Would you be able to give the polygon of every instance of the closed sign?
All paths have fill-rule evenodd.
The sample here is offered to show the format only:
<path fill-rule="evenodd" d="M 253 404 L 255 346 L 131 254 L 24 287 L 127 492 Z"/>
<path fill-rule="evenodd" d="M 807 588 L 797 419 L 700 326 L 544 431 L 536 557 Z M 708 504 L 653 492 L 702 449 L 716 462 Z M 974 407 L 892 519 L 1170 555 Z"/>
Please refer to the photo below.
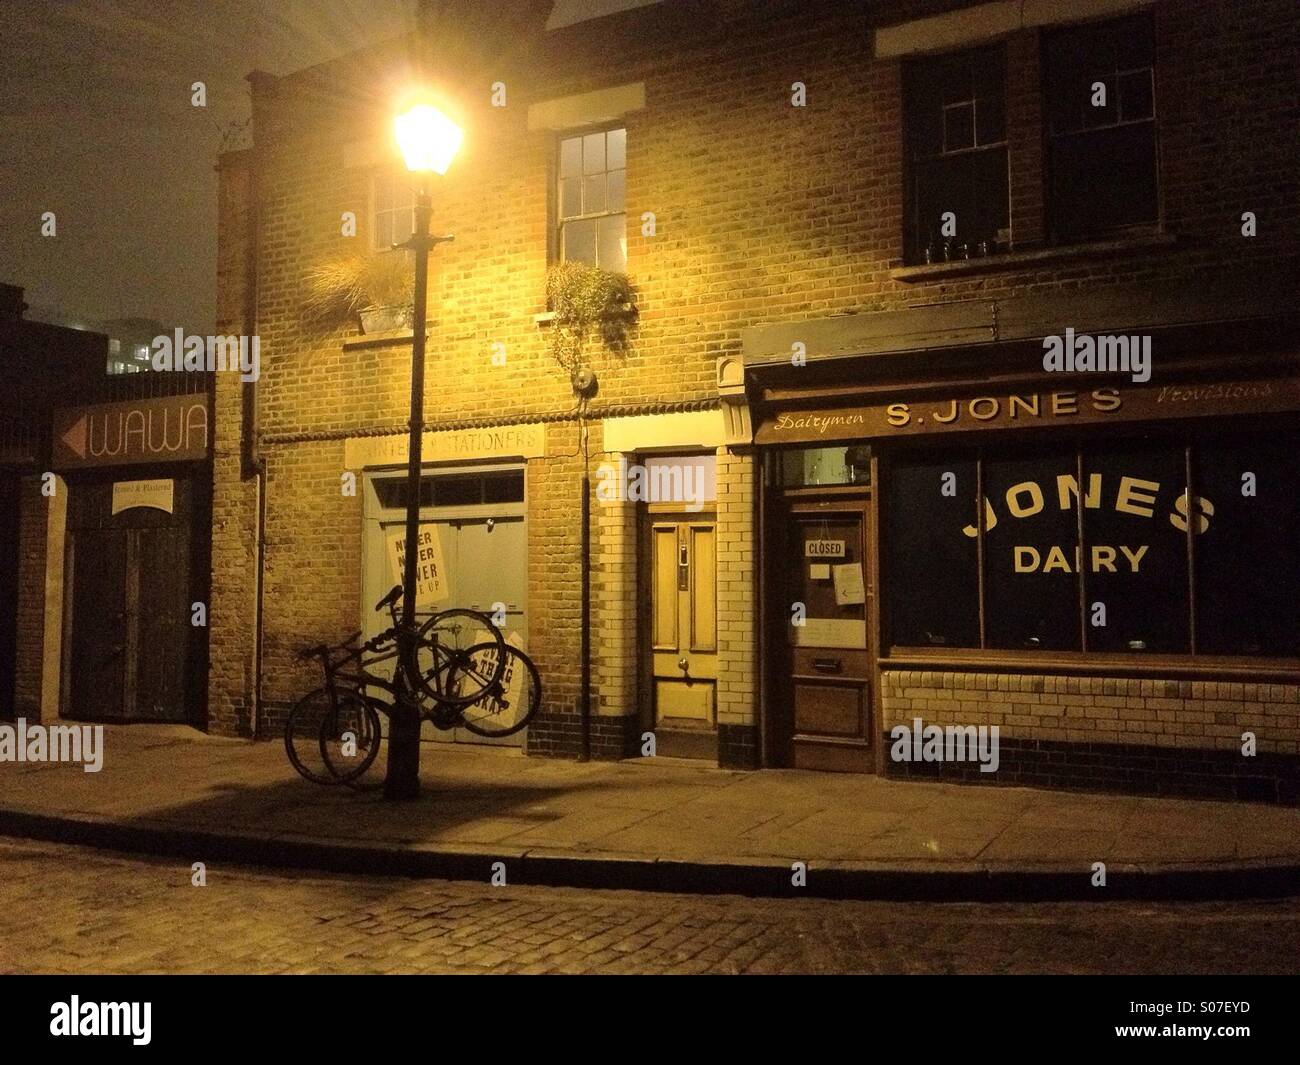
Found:
<path fill-rule="evenodd" d="M 846 541 L 840 540 L 823 540 L 819 539 L 806 541 L 805 558 L 844 558 L 846 554 Z"/>

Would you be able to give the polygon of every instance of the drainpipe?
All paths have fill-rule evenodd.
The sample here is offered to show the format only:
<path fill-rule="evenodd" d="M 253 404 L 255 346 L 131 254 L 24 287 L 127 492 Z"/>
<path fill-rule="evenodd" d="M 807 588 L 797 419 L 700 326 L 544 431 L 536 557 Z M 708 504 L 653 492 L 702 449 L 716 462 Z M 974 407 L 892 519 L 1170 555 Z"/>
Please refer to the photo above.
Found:
<path fill-rule="evenodd" d="M 580 660 L 581 666 L 581 745 L 579 761 L 584 762 L 589 761 L 591 756 L 591 680 L 590 657 L 590 568 L 591 554 L 590 531 L 590 482 L 587 451 L 587 426 L 584 418 L 581 424 L 583 459 L 583 472 L 581 482 L 581 560 L 580 564 L 581 580 Z"/>
<path fill-rule="evenodd" d="M 241 479 L 246 480 L 251 474 L 255 479 L 257 512 L 254 578 L 254 641 L 253 684 L 250 730 L 253 741 L 260 738 L 263 695 L 263 673 L 264 587 L 267 478 L 265 458 L 260 449 L 259 379 L 242 384 L 242 434 Z M 259 183 L 262 155 L 258 141 L 258 95 L 273 85 L 276 79 L 265 72 L 255 71 L 248 75 L 252 96 L 252 142 L 248 181 L 248 206 L 245 274 L 244 333 L 250 337 L 257 334 L 258 258 L 260 225 Z"/>

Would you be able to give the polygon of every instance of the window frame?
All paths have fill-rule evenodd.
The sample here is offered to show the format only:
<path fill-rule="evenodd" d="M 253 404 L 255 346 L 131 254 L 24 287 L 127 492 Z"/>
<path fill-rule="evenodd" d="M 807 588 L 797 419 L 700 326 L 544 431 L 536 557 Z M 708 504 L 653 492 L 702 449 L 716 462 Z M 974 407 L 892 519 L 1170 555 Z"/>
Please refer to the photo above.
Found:
<path fill-rule="evenodd" d="M 1006 39 L 1000 39 L 938 53 L 916 56 L 905 60 L 901 81 L 901 128 L 904 188 L 902 250 L 904 265 L 919 265 L 925 262 L 923 236 L 919 217 L 918 172 L 923 164 L 933 164 L 939 160 L 1001 152 L 1005 194 L 1004 211 L 1008 238 L 1013 224 L 1011 209 L 1010 133 L 1007 115 L 1007 80 L 1008 60 Z M 910 98 L 909 83 L 916 76 L 911 72 L 922 66 L 933 67 L 932 78 L 940 78 L 939 66 L 965 56 L 974 62 L 981 54 L 997 54 L 1001 76 L 1002 136 L 997 142 L 979 143 L 979 95 L 950 104 L 939 103 L 938 122 L 940 151 L 922 156 L 914 150 L 915 110 L 920 106 Z M 950 108 L 971 104 L 972 143 L 969 147 L 947 149 L 947 113 Z M 996 235 L 990 241 L 997 243 Z"/>
<path fill-rule="evenodd" d="M 1158 44 L 1153 9 L 1144 9 L 1087 21 L 1043 28 L 1038 34 L 1040 112 L 1041 120 L 1042 197 L 1044 230 L 1050 244 L 1058 247 L 1164 232 L 1164 202 L 1160 153 Z M 1119 115 L 1120 98 L 1115 98 L 1116 122 L 1058 132 L 1054 128 L 1055 102 L 1051 94 L 1056 86 L 1056 76 L 1052 69 L 1052 42 L 1101 27 L 1139 21 L 1148 21 L 1152 42 L 1150 68 L 1118 68 L 1106 76 L 1114 76 L 1117 93 L 1121 76 L 1143 69 L 1150 70 L 1151 114 L 1141 119 L 1125 120 Z M 1060 227 L 1060 212 L 1054 186 L 1058 168 L 1056 150 L 1058 142 L 1150 124 L 1152 141 L 1154 199 L 1153 214 L 1150 219 L 1076 232 L 1065 232 Z"/>
<path fill-rule="evenodd" d="M 1088 572 L 1075 574 L 1079 595 L 1080 650 L 1054 650 L 990 647 L 986 630 L 984 508 L 978 504 L 985 494 L 984 461 L 1017 447 L 1003 439 L 988 444 L 968 439 L 945 446 L 921 444 L 901 450 L 891 448 L 880 456 L 880 512 L 876 523 L 878 557 L 885 561 L 896 546 L 885 539 L 889 524 L 884 508 L 898 505 L 892 497 L 894 465 L 911 457 L 974 461 L 976 470 L 977 550 L 977 609 L 979 646 L 899 644 L 893 641 L 893 598 L 900 590 L 882 566 L 882 595 L 878 618 L 878 655 L 882 668 L 906 668 L 913 663 L 924 665 L 946 663 L 967 668 L 1068 669 L 1103 673 L 1121 671 L 1202 675 L 1236 669 L 1251 674 L 1266 672 L 1300 676 L 1300 655 L 1206 653 L 1200 650 L 1202 595 L 1197 582 L 1195 521 L 1188 521 L 1184 535 L 1188 553 L 1186 604 L 1188 627 L 1188 651 L 1162 652 L 1100 650 L 1088 647 Z M 1077 476 L 1082 487 L 1088 452 L 1111 447 L 1162 445 L 1177 447 L 1183 454 L 1183 486 L 1191 499 L 1199 496 L 1200 452 L 1222 440 L 1237 448 L 1251 436 L 1275 431 L 1300 438 L 1300 422 L 1281 420 L 1267 427 L 1212 423 L 1192 426 L 1134 426 L 1118 432 L 1055 440 L 1055 445 L 1074 452 Z M 1053 436 L 1040 437 L 1020 444 L 1028 455 L 1037 444 L 1053 447 Z M 1081 536 L 1077 543 L 1088 545 L 1082 527 L 1085 511 L 1077 507 Z"/>
<path fill-rule="evenodd" d="M 389 181 L 395 191 L 404 185 L 400 177 L 408 171 L 394 167 L 379 168 L 371 172 L 369 183 L 368 211 L 369 245 L 371 251 L 392 251 L 393 242 L 380 244 L 379 239 L 378 217 L 380 213 L 378 206 L 378 182 Z M 401 212 L 409 210 L 411 219 L 411 229 L 414 233 L 415 213 L 417 190 L 412 184 L 409 188 L 410 202 L 409 207 L 394 207 L 385 209 L 383 213 L 396 216 Z"/>
<path fill-rule="evenodd" d="M 624 206 L 621 210 L 586 213 L 568 218 L 563 215 L 562 194 L 562 147 L 564 142 L 576 139 L 581 140 L 594 134 L 605 134 L 622 129 L 627 139 L 627 123 L 625 118 L 558 131 L 553 139 L 550 163 L 550 186 L 548 201 L 550 217 L 548 259 L 553 266 L 567 261 L 564 254 L 564 227 L 570 223 L 623 215 L 625 222 L 625 241 L 626 237 L 627 201 L 626 188 L 627 158 L 625 149 L 623 171 L 625 175 Z M 616 272 L 626 272 L 627 260 L 625 255 L 623 266 Z M 611 172 L 608 168 L 601 172 L 607 176 Z M 599 253 L 599 243 L 597 239 L 597 256 Z"/>

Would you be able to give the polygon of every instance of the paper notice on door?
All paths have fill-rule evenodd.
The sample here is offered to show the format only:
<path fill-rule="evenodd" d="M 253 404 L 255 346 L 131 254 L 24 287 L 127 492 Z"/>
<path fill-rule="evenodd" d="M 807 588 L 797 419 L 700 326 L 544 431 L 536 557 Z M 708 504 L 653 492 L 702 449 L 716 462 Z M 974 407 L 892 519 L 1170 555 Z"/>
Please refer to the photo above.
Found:
<path fill-rule="evenodd" d="M 418 608 L 428 608 L 446 601 L 450 595 L 437 526 L 426 524 L 420 528 L 416 573 L 417 581 L 416 604 Z M 391 576 L 396 583 L 402 583 L 404 573 L 405 551 L 405 531 L 401 526 L 387 530 L 386 536 Z"/>
<path fill-rule="evenodd" d="M 833 570 L 833 581 L 837 606 L 841 606 L 861 604 L 865 604 L 865 591 L 862 564 L 836 565 Z"/>
<path fill-rule="evenodd" d="M 831 580 L 830 565 L 825 563 L 814 563 L 809 565 L 809 576 L 811 580 Z"/>

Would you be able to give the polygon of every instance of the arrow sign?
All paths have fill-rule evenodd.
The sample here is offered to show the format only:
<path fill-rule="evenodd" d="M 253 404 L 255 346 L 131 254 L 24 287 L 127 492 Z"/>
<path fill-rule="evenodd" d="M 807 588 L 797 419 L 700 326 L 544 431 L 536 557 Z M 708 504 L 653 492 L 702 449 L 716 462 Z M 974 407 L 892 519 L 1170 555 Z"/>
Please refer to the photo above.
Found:
<path fill-rule="evenodd" d="M 87 431 L 87 417 L 83 414 L 61 437 L 61 442 L 76 454 L 80 458 L 85 458 Z"/>

